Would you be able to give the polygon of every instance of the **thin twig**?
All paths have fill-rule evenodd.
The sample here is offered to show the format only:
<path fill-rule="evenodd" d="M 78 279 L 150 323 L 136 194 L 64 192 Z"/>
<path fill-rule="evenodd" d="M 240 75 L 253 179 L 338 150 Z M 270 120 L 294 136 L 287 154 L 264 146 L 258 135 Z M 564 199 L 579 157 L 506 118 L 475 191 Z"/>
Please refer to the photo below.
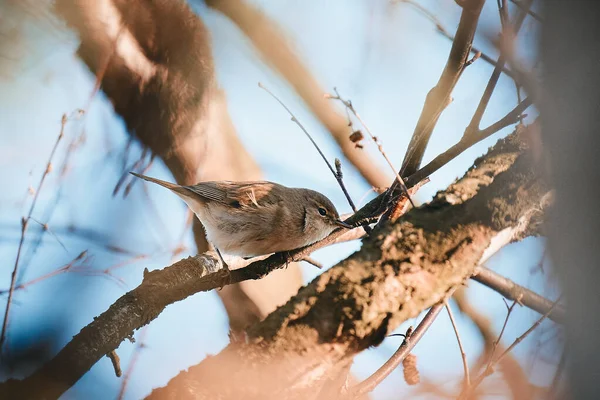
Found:
<path fill-rule="evenodd" d="M 406 179 L 406 184 L 410 187 L 428 177 L 459 155 L 467 149 L 502 129 L 518 122 L 520 115 L 532 104 L 532 100 L 529 96 L 502 118 L 483 130 L 480 130 L 473 135 L 465 136 L 457 143 L 444 152 L 435 157 L 435 158 Z"/>
<path fill-rule="evenodd" d="M 10 309 L 18 273 L 19 262 L 28 225 L 29 219 L 31 218 L 39 197 L 40 192 L 47 176 L 52 170 L 52 161 L 53 159 L 59 144 L 63 137 L 66 124 L 68 120 L 67 115 L 63 114 L 61 121 L 61 126 L 59 134 L 50 154 L 47 164 L 34 195 L 27 217 L 22 219 L 21 230 L 21 235 L 14 267 L 12 273 L 10 286 L 0 338 L 0 359 L 2 356 L 2 351 L 6 336 L 6 332 L 8 325 Z"/>
<path fill-rule="evenodd" d="M 317 144 L 312 137 L 291 111 L 279 98 L 260 82 L 259 81 L 258 86 L 269 94 L 290 114 L 292 121 L 296 123 L 310 140 L 317 150 L 340 186 L 345 196 L 353 211 L 353 213 L 357 211 L 356 207 L 349 194 L 342 180 L 338 175 Z"/>
<path fill-rule="evenodd" d="M 501 361 L 505 357 L 521 342 L 532 332 L 549 316 L 560 301 L 563 295 L 560 295 L 549 310 L 543 315 L 526 331 L 515 340 L 501 355 L 494 359 L 494 354 L 505 328 L 509 317 L 514 307 L 518 303 L 515 300 L 512 305 L 508 309 L 507 317 L 506 318 L 498 340 L 494 343 L 494 347 L 491 354 L 487 365 L 483 372 L 479 375 L 470 388 L 459 395 L 459 399 L 466 399 L 470 397 L 473 392 L 482 381 L 493 372 L 493 366 Z"/>
<path fill-rule="evenodd" d="M 76 267 L 81 267 L 76 265 L 76 263 L 81 260 L 84 260 L 84 265 L 86 260 L 88 262 L 87 253 L 87 249 L 86 251 L 81 252 L 78 256 L 68 263 L 48 273 L 21 284 L 15 285 L 12 289 L 13 293 L 15 291 L 24 289 L 32 285 L 40 282 L 55 276 L 69 271 Z M 5 290 L 0 290 L 0 296 L 8 292 L 10 296 L 10 289 Z"/>
<path fill-rule="evenodd" d="M 465 387 L 470 387 L 470 377 L 467 359 L 458 329 L 457 325 L 450 307 L 447 301 L 444 301 L 444 305 L 447 311 L 448 315 L 453 327 L 457 340 L 459 348 L 461 355 L 463 366 L 464 371 Z"/>
<path fill-rule="evenodd" d="M 422 110 L 407 149 L 399 174 L 404 177 L 415 173 L 418 169 L 434 129 L 443 111 L 447 106 L 453 90 L 465 70 L 465 65 L 468 61 L 474 37 L 484 0 L 470 0 L 463 3 L 460 21 L 457 28 L 456 37 L 453 41 L 447 61 L 438 82 L 428 93 Z"/>
<path fill-rule="evenodd" d="M 471 386 L 464 388 L 459 396 L 459 400 L 462 399 L 468 399 L 477 387 L 485 377 L 492 373 L 492 366 L 494 362 L 494 356 L 498 347 L 505 330 L 506 326 L 514 308 L 518 303 L 515 299 L 510 307 L 503 298 L 507 307 L 507 314 L 504 321 L 502 328 L 498 337 L 494 342 L 492 348 L 489 358 L 488 362 L 482 373 L 477 377 Z"/>
<path fill-rule="evenodd" d="M 47 223 L 43 223 L 36 219 L 32 217 L 29 219 L 40 225 L 43 231 L 47 231 L 51 236 L 55 238 L 55 239 L 63 249 L 64 249 L 66 253 L 70 253 L 66 247 L 62 242 L 60 239 L 53 230 L 50 229 Z"/>
<path fill-rule="evenodd" d="M 416 204 L 414 204 L 406 186 L 397 169 L 393 165 L 391 161 L 384 150 L 378 138 L 374 135 L 355 109 L 351 101 L 343 99 L 338 92 L 337 88 L 334 88 L 335 96 L 328 95 L 327 97 L 334 100 L 338 100 L 349 110 L 350 110 L 357 119 L 365 129 L 373 141 L 391 169 L 400 185 L 410 202 L 414 209 Z"/>
<path fill-rule="evenodd" d="M 481 121 L 497 84 L 504 65 L 506 60 L 506 53 L 501 51 L 497 64 L 490 78 L 471 121 L 465 131 L 463 137 L 467 137 L 472 135 L 480 130 Z M 507 11 L 505 12 L 502 6 L 500 13 L 504 22 L 503 25 L 503 30 L 504 34 L 509 31 L 513 33 L 514 37 L 517 35 L 527 14 L 526 12 L 520 12 L 517 16 L 514 23 L 512 25 L 508 18 Z M 532 0 L 526 0 L 526 9 L 530 8 Z"/>
<path fill-rule="evenodd" d="M 507 307 L 507 314 L 504 321 L 502 328 L 498 337 L 496 341 L 494 342 L 492 350 L 490 354 L 489 360 L 484 372 L 486 375 L 486 371 L 490 371 L 494 360 L 494 356 L 503 335 L 509 319 L 513 311 L 514 307 L 518 304 L 518 300 L 514 300 L 512 304 L 509 306 L 505 303 Z"/>
<path fill-rule="evenodd" d="M 412 333 L 409 338 L 405 339 L 402 344 L 384 365 L 382 366 L 374 373 L 366 379 L 350 389 L 351 398 L 355 398 L 370 392 L 382 382 L 393 370 L 397 368 L 408 355 L 437 317 L 444 306 L 443 303 L 438 303 L 430 308 L 430 309 L 423 319 Z"/>
<path fill-rule="evenodd" d="M 410 5 L 420 12 L 435 25 L 436 30 L 443 36 L 452 42 L 454 41 L 455 37 L 442 25 L 440 20 L 430 11 L 418 3 L 412 0 L 396 0 L 396 2 Z M 497 66 L 497 61 L 493 58 L 480 50 L 480 49 L 472 45 L 470 52 L 474 55 L 472 59 L 465 64 L 465 67 L 469 65 L 474 61 L 473 58 L 477 59 L 480 58 L 492 66 Z M 503 66 L 501 71 L 510 78 L 514 78 L 510 70 Z"/>
<path fill-rule="evenodd" d="M 485 267 L 481 266 L 476 268 L 475 273 L 472 279 L 496 291 L 509 300 L 517 300 L 518 298 L 519 303 L 541 314 L 548 312 L 553 306 L 553 302 L 497 273 Z M 559 306 L 555 306 L 553 311 L 549 316 L 550 319 L 558 323 L 564 323 L 565 317 L 565 310 Z"/>
<path fill-rule="evenodd" d="M 549 316 L 560 301 L 562 297 L 562 295 L 557 298 L 557 299 L 553 304 L 551 308 L 543 315 L 526 331 L 513 342 L 501 355 L 497 358 L 496 363 L 500 361 L 515 347 L 520 343 L 534 330 Z"/>

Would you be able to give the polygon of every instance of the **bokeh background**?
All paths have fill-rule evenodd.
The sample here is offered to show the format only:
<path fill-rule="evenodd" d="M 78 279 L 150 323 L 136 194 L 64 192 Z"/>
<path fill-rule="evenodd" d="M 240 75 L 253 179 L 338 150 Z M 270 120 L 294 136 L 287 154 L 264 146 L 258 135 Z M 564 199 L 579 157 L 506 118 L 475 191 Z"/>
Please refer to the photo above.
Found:
<path fill-rule="evenodd" d="M 63 113 L 71 116 L 32 217 L 49 228 L 48 232 L 33 221 L 27 234 L 20 263 L 19 283 L 26 283 L 57 270 L 85 250 L 86 254 L 70 271 L 30 284 L 16 292 L 10 320 L 7 345 L 11 361 L 2 365 L 2 378 L 28 376 L 44 358 L 52 356 L 91 320 L 141 281 L 143 268 L 159 269 L 196 251 L 184 204 L 168 191 L 136 182 L 127 196 L 112 193 L 126 168 L 142 154 L 140 145 L 131 141 L 123 124 L 102 92 L 93 96 L 95 77 L 77 57 L 78 37 L 50 14 L 50 4 L 1 0 L 0 5 L 0 260 L 0 289 L 8 288 L 20 237 L 21 218 L 27 214 L 33 198 L 30 188 L 36 188 L 59 132 Z M 285 35 L 322 86 L 348 97 L 383 145 L 395 166 L 399 167 L 428 91 L 438 81 L 452 42 L 437 32 L 432 21 L 408 3 L 380 0 L 329 0 L 323 1 L 257 0 L 251 1 L 284 29 Z M 197 0 L 190 4 L 210 30 L 218 83 L 226 93 L 229 112 L 243 144 L 259 164 L 266 179 L 287 185 L 312 188 L 329 196 L 341 212 L 351 212 L 336 182 L 313 147 L 281 106 L 256 85 L 260 81 L 278 95 L 311 133 L 329 159 L 342 156 L 339 147 L 286 82 L 263 63 L 247 39 L 229 20 Z M 125 340 L 117 350 L 125 371 L 135 358 L 124 397 L 132 400 L 144 396 L 180 371 L 221 350 L 228 342 L 228 318 L 216 292 L 198 294 L 168 307 L 159 318 L 135 334 L 136 344 Z M 463 375 L 460 353 L 446 314 L 440 316 L 414 351 L 424 385 L 407 387 L 399 368 L 373 392 L 373 399 L 395 399 L 412 395 L 438 397 L 421 391 L 429 383 L 455 389 Z M 494 66 L 480 59 L 468 67 L 453 93 L 454 100 L 441 117 L 425 155 L 425 163 L 459 140 L 469 122 Z M 551 265 L 544 257 L 544 239 L 531 238 L 503 249 L 487 266 L 551 299 L 558 293 Z M 561 336 L 550 321 L 543 325 L 512 352 L 534 386 L 549 386 L 558 362 Z M 468 150 L 432 176 L 414 199 L 423 203 L 463 173 L 494 141 L 513 130 L 509 127 Z M 67 393 L 64 398 L 117 398 L 124 378 L 115 378 L 109 358 L 104 358 Z M 469 302 L 489 319 L 499 333 L 507 311 L 501 296 L 472 281 L 466 291 Z M 401 342 L 397 336 L 357 356 L 352 369 L 357 379 L 365 378 L 387 360 Z M 517 104 L 516 84 L 503 74 L 483 120 L 484 127 L 500 118 Z M 487 1 L 474 45 L 495 58 L 498 52 L 489 39 L 501 29 L 496 2 Z M 518 56 L 523 63 L 534 68 L 540 27 L 536 20 L 527 17 L 518 38 Z M 483 348 L 482 337 L 470 318 L 463 316 L 453 305 L 470 364 L 475 363 Z M 422 0 L 416 2 L 433 13 L 448 31 L 455 32 L 461 9 L 451 0 Z M 344 162 L 345 182 L 354 200 L 363 204 L 375 194 L 353 166 Z M 536 312 L 518 307 L 509 322 L 503 340 L 508 345 L 538 318 Z M 329 267 L 361 247 L 359 240 L 318 251 L 313 257 Z M 364 149 L 393 180 L 391 172 L 373 144 L 366 139 Z M 171 181 L 172 177 L 158 159 L 147 174 Z M 497 373 L 486 380 L 501 398 L 508 394 Z M 305 283 L 320 273 L 314 266 L 301 266 Z M 417 318 L 398 327 L 399 334 L 418 322 Z M 535 110 L 528 110 L 528 122 L 535 116 Z"/>

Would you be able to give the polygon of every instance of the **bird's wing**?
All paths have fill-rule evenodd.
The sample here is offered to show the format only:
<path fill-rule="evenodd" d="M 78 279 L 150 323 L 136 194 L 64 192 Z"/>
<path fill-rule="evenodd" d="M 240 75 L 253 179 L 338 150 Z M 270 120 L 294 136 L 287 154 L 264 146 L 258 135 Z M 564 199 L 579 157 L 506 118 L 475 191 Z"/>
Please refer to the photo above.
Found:
<path fill-rule="evenodd" d="M 188 186 L 187 188 L 202 197 L 214 201 L 237 208 L 258 208 L 279 201 L 279 194 L 278 185 L 274 183 L 265 181 L 240 182 L 219 181 L 221 182 L 203 182 L 192 186 Z"/>

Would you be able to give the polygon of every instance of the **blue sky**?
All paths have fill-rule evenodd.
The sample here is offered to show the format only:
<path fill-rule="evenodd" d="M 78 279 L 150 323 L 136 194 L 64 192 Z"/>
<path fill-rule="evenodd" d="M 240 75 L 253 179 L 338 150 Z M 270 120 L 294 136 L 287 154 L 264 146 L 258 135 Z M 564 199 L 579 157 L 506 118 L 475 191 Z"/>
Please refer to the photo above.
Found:
<path fill-rule="evenodd" d="M 149 254 L 149 258 L 112 270 L 124 285 L 106 277 L 71 273 L 53 277 L 17 293 L 11 315 L 9 345 L 32 344 L 44 333 L 57 332 L 61 346 L 120 296 L 140 282 L 143 268 L 161 268 L 172 261 L 168 251 L 178 244 L 185 225 L 184 203 L 160 188 L 148 187 L 149 198 L 138 184 L 126 199 L 111 194 L 122 171 L 121 159 L 128 136 L 103 95 L 97 95 L 84 117 L 68 123 L 65 140 L 57 152 L 57 165 L 62 162 L 68 142 L 85 131 L 85 141 L 72 156 L 68 172 L 62 180 L 55 173 L 48 178 L 33 216 L 54 229 L 68 250 L 64 250 L 51 235 L 45 234 L 36 253 L 30 249 L 39 229 L 33 224 L 27 236 L 20 279 L 24 282 L 52 271 L 87 248 L 92 271 L 101 271 L 130 257 L 113 254 L 66 231 L 67 226 L 89 229 L 136 254 Z M 279 23 L 298 52 L 325 89 L 336 87 L 353 104 L 381 141 L 395 165 L 399 166 L 428 91 L 437 82 L 450 48 L 450 41 L 436 32 L 434 26 L 411 6 L 386 1 L 330 0 L 325 1 L 259 0 L 253 2 Z M 19 40 L 2 45 L 0 53 L 10 55 L 10 59 L 0 59 L 0 184 L 4 189 L 0 194 L 0 256 L 6 263 L 0 275 L 0 288 L 7 287 L 18 243 L 20 218 L 27 212 L 32 197 L 26 195 L 28 186 L 36 186 L 60 127 L 61 115 L 85 106 L 93 87 L 93 78 L 74 54 L 78 39 L 72 34 L 58 31 L 28 14 L 1 27 Z M 243 143 L 259 163 L 266 179 L 321 191 L 331 198 L 342 213 L 350 211 L 342 194 L 313 147 L 281 107 L 256 85 L 262 81 L 292 109 L 331 160 L 341 155 L 335 143 L 288 86 L 260 60 L 238 29 L 221 15 L 198 4 L 196 8 L 211 32 L 218 82 L 227 94 L 229 111 Z M 165 383 L 179 371 L 199 362 L 207 354 L 215 354 L 227 344 L 227 317 L 215 293 L 199 294 L 169 307 L 147 329 L 144 344 L 125 396 L 132 400 Z M 480 59 L 468 68 L 453 93 L 454 101 L 442 115 L 426 153 L 424 163 L 457 142 L 469 122 L 493 68 Z M 422 377 L 453 387 L 463 375 L 460 354 L 448 319 L 444 312 L 416 348 Z M 505 249 L 487 264 L 492 268 L 553 298 L 557 291 L 546 283 L 552 277 L 551 266 L 546 264 L 546 276 L 531 273 L 544 251 L 542 239 L 529 239 Z M 105 398 L 118 393 L 121 381 L 115 377 L 108 359 L 100 360 L 64 398 Z M 458 177 L 509 128 L 470 149 L 436 173 L 416 198 L 426 203 L 434 193 Z M 498 332 L 505 316 L 503 298 L 472 281 L 467 292 L 476 307 L 487 312 Z M 503 75 L 482 122 L 484 126 L 495 121 L 517 104 L 514 84 Z M 392 337 L 376 348 L 357 356 L 353 369 L 357 376 L 365 378 L 388 358 L 400 341 Z M 419 3 L 435 13 L 447 30 L 454 31 L 461 11 L 452 0 L 424 0 Z M 538 385 L 549 384 L 559 353 L 542 348 L 530 378 Z M 471 365 L 483 346 L 473 325 L 455 311 Z M 374 393 L 374 399 L 391 399 L 410 392 L 398 369 Z M 537 23 L 527 18 L 521 35 L 519 53 L 528 64 L 535 56 Z M 505 342 L 510 343 L 538 317 L 533 311 L 518 309 L 506 329 Z M 314 256 L 329 267 L 360 247 L 358 242 L 319 250 Z M 349 165 L 345 165 L 346 184 L 355 201 L 370 188 Z M 490 33 L 500 28 L 495 1 L 487 1 L 480 23 Z M 527 371 L 530 360 L 527 355 L 539 336 L 533 335 L 513 352 Z M 126 370 L 135 345 L 126 341 L 117 349 Z M 364 148 L 392 179 L 392 174 L 371 142 Z M 481 34 L 474 44 L 494 57 L 495 51 Z M 167 169 L 157 162 L 149 174 L 170 180 Z M 555 334 L 551 323 L 544 323 L 539 338 L 546 340 Z M 319 273 L 312 266 L 304 266 L 304 277 L 307 282 Z M 184 235 L 188 249 L 193 247 L 190 233 Z M 141 152 L 135 145 L 130 160 Z M 402 333 L 414 320 L 398 328 Z"/>

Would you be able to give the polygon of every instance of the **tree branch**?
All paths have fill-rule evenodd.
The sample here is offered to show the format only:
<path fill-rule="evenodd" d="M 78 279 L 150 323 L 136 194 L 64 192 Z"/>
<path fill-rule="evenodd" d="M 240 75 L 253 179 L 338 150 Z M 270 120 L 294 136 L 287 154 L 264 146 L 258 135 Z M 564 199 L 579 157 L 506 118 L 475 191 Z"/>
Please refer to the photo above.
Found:
<path fill-rule="evenodd" d="M 479 18 L 484 0 L 469 0 L 464 2 L 460 20 L 447 62 L 438 83 L 429 92 L 409 145 L 399 174 L 404 177 L 413 174 L 418 169 L 429 140 L 433 131 L 442 112 L 449 103 L 451 93 L 461 76 L 465 66 L 468 61 Z"/>
<path fill-rule="evenodd" d="M 197 395 L 212 398 L 217 387 L 221 396 L 227 397 L 242 388 L 262 394 L 266 388 L 260 386 L 265 369 L 274 374 L 269 391 L 273 393 L 290 387 L 293 378 L 300 393 L 341 360 L 379 342 L 397 325 L 443 299 L 450 289 L 470 277 L 498 234 L 520 235 L 532 219 L 538 218 L 541 201 L 548 190 L 537 178 L 522 153 L 524 145 L 518 134 L 502 139 L 486 156 L 479 158 L 464 177 L 436 196 L 429 205 L 411 211 L 398 223 L 381 227 L 365 240 L 361 250 L 317 278 L 283 306 L 247 331 L 248 343 L 231 344 L 219 357 L 212 357 L 173 380 L 166 391 L 179 390 L 192 382 L 200 382 Z M 207 254 L 187 258 L 159 271 L 146 272 L 141 285 L 123 296 L 72 339 L 56 356 L 31 376 L 21 381 L 10 381 L 0 385 L 0 393 L 25 393 L 33 397 L 56 398 L 72 385 L 106 354 L 118 347 L 123 339 L 158 316 L 167 305 L 199 292 L 250 279 L 259 279 L 289 261 L 303 258 L 316 249 L 334 241 L 344 231 L 338 230 L 320 243 L 289 253 L 277 254 L 234 270 L 229 275 L 222 269 L 217 257 Z M 222 385 L 223 373 L 237 385 Z M 361 219 L 368 205 L 351 218 Z M 457 192 L 463 193 L 461 203 L 455 200 Z M 242 266 L 229 262 L 233 268 Z"/>
<path fill-rule="evenodd" d="M 552 308 L 554 309 L 548 316 L 548 318 L 558 323 L 564 323 L 565 319 L 565 310 L 559 305 L 554 305 L 553 302 L 526 288 L 517 284 L 509 279 L 487 268 L 480 266 L 475 270 L 475 274 L 472 279 L 496 291 L 509 300 L 514 300 L 521 304 L 542 314 L 546 313 Z"/>

